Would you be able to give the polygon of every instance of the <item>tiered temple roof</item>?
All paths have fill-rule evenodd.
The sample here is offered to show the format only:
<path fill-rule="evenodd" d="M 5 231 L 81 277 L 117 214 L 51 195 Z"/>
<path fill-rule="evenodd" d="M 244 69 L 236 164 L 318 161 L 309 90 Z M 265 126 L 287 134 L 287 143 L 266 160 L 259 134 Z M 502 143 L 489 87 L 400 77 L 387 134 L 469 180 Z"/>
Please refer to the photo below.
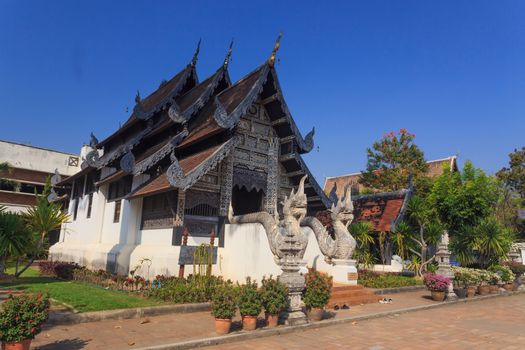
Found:
<path fill-rule="evenodd" d="M 291 148 L 280 153 L 279 161 L 285 172 L 279 175 L 288 177 L 292 185 L 297 185 L 303 175 L 308 174 L 306 189 L 310 211 L 325 210 L 330 202 L 300 156 L 313 148 L 313 129 L 306 137 L 302 136 L 286 105 L 274 66 L 275 50 L 271 58 L 235 83 L 231 83 L 228 72 L 228 64 L 231 53 L 231 45 L 224 62 L 215 73 L 199 84 L 196 69 L 198 49 L 191 63 L 143 100 L 137 92 L 135 107 L 127 122 L 118 130 L 101 142 L 93 138 L 91 145 L 94 149 L 86 158 L 81 173 L 85 174 L 104 168 L 111 168 L 115 170 L 96 182 L 97 186 L 115 181 L 127 175 L 138 175 L 146 173 L 150 176 L 149 180 L 130 193 L 127 198 L 134 198 L 175 189 L 188 189 L 230 154 L 239 141 L 234 132 L 249 108 L 256 102 L 264 106 L 275 133 L 281 141 L 291 141 Z M 78 175 L 62 182 L 74 181 Z M 102 148 L 104 155 L 97 156 Z"/>

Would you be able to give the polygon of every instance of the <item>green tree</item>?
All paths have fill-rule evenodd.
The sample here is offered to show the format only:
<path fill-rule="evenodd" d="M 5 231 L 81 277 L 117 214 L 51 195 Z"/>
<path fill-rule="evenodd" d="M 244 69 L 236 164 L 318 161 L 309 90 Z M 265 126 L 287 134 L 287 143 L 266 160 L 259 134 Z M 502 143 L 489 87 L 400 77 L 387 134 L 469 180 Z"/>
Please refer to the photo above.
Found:
<path fill-rule="evenodd" d="M 47 198 L 51 189 L 49 178 L 46 182 L 43 193 L 39 195 L 37 193 L 37 204 L 29 208 L 28 210 L 23 216 L 27 224 L 34 232 L 38 233 L 38 237 L 35 250 L 26 265 L 17 273 L 17 277 L 25 271 L 33 262 L 41 251 L 44 246 L 44 243 L 50 231 L 58 229 L 64 224 L 69 221 L 69 215 L 62 212 L 60 204 L 48 202 Z"/>
<path fill-rule="evenodd" d="M 382 191 L 395 191 L 406 188 L 410 175 L 416 180 L 424 175 L 428 169 L 423 153 L 413 141 L 416 136 L 401 128 L 397 135 L 393 132 L 388 133 L 381 139 L 373 143 L 372 148 L 367 148 L 367 169 L 363 172 L 360 182 L 366 187 Z"/>
<path fill-rule="evenodd" d="M 22 218 L 18 214 L 2 211 L 0 211 L 0 275 L 4 275 L 7 261 L 12 258 L 17 258 L 27 253 L 30 248 L 31 248 L 33 235 L 26 225 Z"/>
<path fill-rule="evenodd" d="M 474 238 L 473 246 L 475 251 L 479 254 L 478 262 L 482 267 L 486 268 L 491 265 L 498 264 L 500 260 L 505 259 L 511 247 L 513 236 L 512 231 L 500 224 L 495 217 L 488 217 L 480 222 L 473 230 Z"/>
<path fill-rule="evenodd" d="M 519 150 L 515 148 L 514 152 L 509 154 L 509 168 L 505 167 L 498 171 L 496 175 L 500 179 L 511 189 L 515 192 L 519 194 L 520 198 L 525 199 L 525 146 Z"/>
<path fill-rule="evenodd" d="M 493 177 L 487 176 L 481 169 L 477 168 L 469 161 L 466 161 L 462 172 L 452 172 L 446 171 L 435 179 L 431 192 L 429 196 L 430 206 L 435 209 L 436 214 L 452 235 L 466 226 L 474 227 L 483 219 L 493 214 L 496 205 L 500 194 L 497 180 Z"/>
<path fill-rule="evenodd" d="M 413 196 L 408 203 L 407 212 L 408 222 L 413 229 L 412 234 L 407 237 L 414 243 L 415 247 L 408 247 L 408 250 L 412 252 L 417 257 L 420 262 L 419 269 L 415 272 L 419 275 L 422 275 L 426 270 L 428 264 L 434 260 L 434 256 L 428 258 L 429 248 L 429 244 L 436 244 L 440 239 L 444 229 L 439 221 L 435 212 L 435 208 L 431 204 L 430 200 L 417 196 Z M 407 229 L 408 233 L 412 231 Z"/>

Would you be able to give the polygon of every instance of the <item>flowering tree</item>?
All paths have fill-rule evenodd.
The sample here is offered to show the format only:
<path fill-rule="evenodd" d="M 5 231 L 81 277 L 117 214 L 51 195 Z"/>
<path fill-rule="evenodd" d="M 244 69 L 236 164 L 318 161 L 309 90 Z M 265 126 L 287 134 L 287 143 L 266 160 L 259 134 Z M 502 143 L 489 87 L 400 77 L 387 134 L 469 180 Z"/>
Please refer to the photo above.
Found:
<path fill-rule="evenodd" d="M 400 129 L 398 133 L 391 132 L 384 135 L 383 138 L 373 144 L 372 147 L 367 149 L 367 168 L 363 173 L 360 181 L 365 187 L 382 191 L 394 191 L 407 187 L 409 175 L 417 178 L 428 170 L 428 166 L 424 158 L 424 154 L 413 141 L 416 135 L 410 133 L 405 129 Z"/>

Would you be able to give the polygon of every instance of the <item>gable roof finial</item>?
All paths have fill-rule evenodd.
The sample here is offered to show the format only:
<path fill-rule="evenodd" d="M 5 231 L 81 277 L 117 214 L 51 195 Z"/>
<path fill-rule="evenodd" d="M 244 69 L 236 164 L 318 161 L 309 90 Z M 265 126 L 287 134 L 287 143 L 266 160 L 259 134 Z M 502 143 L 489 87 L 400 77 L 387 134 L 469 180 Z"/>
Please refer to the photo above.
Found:
<path fill-rule="evenodd" d="M 197 47 L 192 59 L 191 64 L 194 68 L 195 67 L 198 59 L 198 57 L 200 50 L 201 43 L 202 39 L 200 38 L 198 42 Z"/>
<path fill-rule="evenodd" d="M 223 67 L 225 70 L 228 66 L 229 62 L 231 58 L 232 50 L 233 50 L 234 38 L 232 38 L 227 54 L 224 60 Z"/>
<path fill-rule="evenodd" d="M 280 32 L 276 41 L 274 47 L 270 56 L 268 60 L 268 65 L 271 67 L 273 67 L 275 63 L 276 54 L 279 48 L 280 44 L 280 40 L 282 36 L 282 32 Z"/>

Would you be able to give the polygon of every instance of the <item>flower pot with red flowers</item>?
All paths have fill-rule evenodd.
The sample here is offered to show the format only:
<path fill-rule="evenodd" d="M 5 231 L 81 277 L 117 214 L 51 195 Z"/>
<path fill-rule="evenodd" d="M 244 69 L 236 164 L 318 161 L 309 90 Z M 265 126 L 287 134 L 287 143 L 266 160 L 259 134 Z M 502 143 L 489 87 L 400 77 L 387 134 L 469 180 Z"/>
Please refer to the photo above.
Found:
<path fill-rule="evenodd" d="M 306 287 L 303 294 L 303 300 L 307 308 L 309 319 L 313 321 L 321 321 L 324 315 L 324 309 L 328 303 L 331 295 L 332 283 L 332 277 L 324 273 L 321 273 L 315 270 L 310 270 L 305 276 Z"/>
<path fill-rule="evenodd" d="M 245 284 L 240 287 L 239 296 L 239 311 L 242 317 L 243 330 L 252 331 L 256 329 L 257 319 L 258 315 L 261 313 L 262 307 L 262 300 L 261 295 L 257 288 L 257 284 L 254 280 L 253 283 L 249 277 L 248 277 Z"/>
<path fill-rule="evenodd" d="M 261 291 L 262 302 L 265 312 L 266 325 L 270 328 L 278 326 L 279 313 L 286 308 L 287 302 L 288 288 L 277 279 L 273 279 L 271 275 L 269 279 L 263 278 L 262 283 Z"/>
<path fill-rule="evenodd" d="M 232 319 L 235 315 L 237 302 L 235 289 L 231 283 L 227 283 L 215 289 L 211 299 L 211 303 L 212 313 L 215 318 L 215 332 L 220 335 L 229 334 L 231 327 Z"/>
<path fill-rule="evenodd" d="M 444 301 L 448 287 L 451 282 L 450 279 L 441 275 L 432 273 L 426 273 L 424 276 L 424 282 L 426 286 L 431 292 L 431 296 L 434 301 Z"/>
<path fill-rule="evenodd" d="M 49 311 L 49 297 L 45 294 L 39 293 L 37 294 L 31 294 L 15 296 L 10 295 L 8 299 L 3 304 L 0 313 L 0 339 L 2 342 L 2 350 L 29 350 L 31 341 L 41 330 L 42 325 L 47 319 Z"/>

